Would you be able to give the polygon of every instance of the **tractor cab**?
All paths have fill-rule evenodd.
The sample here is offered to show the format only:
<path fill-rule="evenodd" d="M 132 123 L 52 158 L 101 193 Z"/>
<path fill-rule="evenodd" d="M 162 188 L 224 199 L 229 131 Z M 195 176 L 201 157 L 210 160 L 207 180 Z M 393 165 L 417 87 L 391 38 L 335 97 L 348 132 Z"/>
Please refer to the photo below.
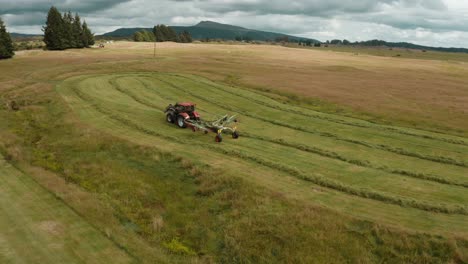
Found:
<path fill-rule="evenodd" d="M 187 102 L 183 103 L 176 103 L 174 107 L 179 113 L 184 112 L 191 113 L 195 111 L 195 104 Z"/>

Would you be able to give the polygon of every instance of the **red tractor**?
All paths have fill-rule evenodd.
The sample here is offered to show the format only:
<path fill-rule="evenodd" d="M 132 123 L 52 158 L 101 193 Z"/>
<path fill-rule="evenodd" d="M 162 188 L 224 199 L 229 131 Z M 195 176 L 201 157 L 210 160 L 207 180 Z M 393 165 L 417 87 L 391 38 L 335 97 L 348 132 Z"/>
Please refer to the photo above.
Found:
<path fill-rule="evenodd" d="M 175 123 L 181 128 L 190 127 L 194 132 L 198 130 L 204 131 L 205 133 L 212 132 L 216 133 L 215 142 L 222 142 L 222 132 L 231 133 L 232 137 L 236 139 L 240 136 L 235 127 L 229 127 L 229 125 L 233 123 L 237 123 L 237 119 L 233 116 L 224 115 L 216 120 L 212 121 L 207 121 L 201 120 L 200 115 L 195 110 L 195 104 L 187 102 L 183 103 L 177 103 L 174 105 L 170 104 L 165 110 L 167 122 L 171 123 Z"/>
<path fill-rule="evenodd" d="M 187 126 L 186 120 L 196 120 L 196 121 L 200 120 L 200 115 L 195 110 L 195 104 L 189 102 L 185 102 L 183 103 L 177 103 L 174 105 L 170 104 L 165 110 L 167 122 L 171 123 L 175 123 L 181 128 L 186 128 Z"/>

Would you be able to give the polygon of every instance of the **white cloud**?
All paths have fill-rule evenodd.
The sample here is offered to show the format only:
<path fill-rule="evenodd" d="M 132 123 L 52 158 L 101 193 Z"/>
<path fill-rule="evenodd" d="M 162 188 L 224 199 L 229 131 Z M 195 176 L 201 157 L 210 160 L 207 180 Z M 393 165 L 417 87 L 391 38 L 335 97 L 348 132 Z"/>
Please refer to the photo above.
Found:
<path fill-rule="evenodd" d="M 434 46 L 453 46 L 468 47 L 468 1 L 462 0 L 329 0 L 214 0 L 163 0 L 157 1 L 143 0 L 17 0 L 0 0 L 0 13 L 11 32 L 40 33 L 48 9 L 52 3 L 64 11 L 69 10 L 79 12 L 82 18 L 86 19 L 91 28 L 97 33 L 103 33 L 122 27 L 151 27 L 155 24 L 163 23 L 171 25 L 192 25 L 202 20 L 210 20 L 237 25 L 249 28 L 287 33 L 324 40 L 335 38 L 354 40 L 381 39 L 391 41 L 405 41 Z"/>

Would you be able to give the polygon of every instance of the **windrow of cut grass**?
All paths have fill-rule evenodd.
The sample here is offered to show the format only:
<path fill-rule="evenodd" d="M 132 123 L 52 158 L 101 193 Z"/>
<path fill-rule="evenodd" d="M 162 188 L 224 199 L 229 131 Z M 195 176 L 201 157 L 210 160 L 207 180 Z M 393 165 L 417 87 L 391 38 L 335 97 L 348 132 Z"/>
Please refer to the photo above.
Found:
<path fill-rule="evenodd" d="M 404 159 L 408 164 L 407 169 L 401 168 L 392 164 L 382 164 L 368 161 L 364 156 L 361 160 L 365 163 L 374 163 L 374 168 L 382 168 L 388 171 L 392 170 L 394 173 L 396 171 L 422 178 L 436 178 L 440 176 L 440 173 L 446 177 L 442 178 L 449 178 L 447 182 L 464 184 L 464 177 L 460 178 L 459 176 L 464 174 L 456 172 L 457 170 L 453 168 L 449 168 L 444 170 L 440 170 L 441 172 L 432 172 L 430 168 L 426 166 L 431 164 L 430 163 L 419 166 L 422 171 L 426 170 L 429 172 L 413 172 L 418 170 L 414 163 L 410 163 L 411 159 Z M 145 89 L 143 90 L 136 86 L 131 84 L 131 78 L 127 78 L 127 82 L 121 88 L 125 87 L 126 91 L 133 94 L 132 96 L 136 95 L 136 93 L 143 95 L 139 100 L 151 100 L 150 104 L 167 105 L 170 101 L 161 100 L 161 98 L 151 96 L 151 91 L 157 94 L 166 89 L 164 86 L 157 88 L 153 87 L 160 84 L 152 84 L 152 88 L 148 88 L 149 84 L 145 84 Z M 278 135 L 282 136 L 280 139 L 276 138 L 275 140 L 285 141 L 291 144 L 304 145 L 311 147 L 315 147 L 318 142 L 310 141 L 316 144 L 312 144 L 307 142 L 296 143 L 295 136 L 296 132 L 293 133 L 294 137 L 290 137 L 291 140 L 282 137 L 285 136 L 284 131 L 278 131 Z M 248 123 L 251 131 L 257 131 L 258 128 L 263 129 L 264 125 L 262 124 L 255 124 L 260 122 L 258 121 Z M 212 112 L 216 112 L 220 113 L 220 110 L 211 109 L 205 109 L 205 104 L 202 113 L 208 113 L 213 117 L 217 116 Z M 358 158 L 354 156 L 352 150 L 351 153 L 345 154 L 340 154 L 343 156 L 349 156 L 348 160 L 355 160 Z M 377 153 L 373 154 L 371 153 L 365 157 L 375 159 L 374 155 L 382 155 L 382 153 Z M 309 140 L 320 140 L 320 144 L 324 142 L 324 138 L 316 137 Z M 180 94 L 180 98 L 184 98 L 183 92 L 172 90 L 176 93 Z M 394 159 L 394 157 L 385 157 L 385 161 Z M 356 146 L 349 145 L 350 148 L 355 149 L 354 152 L 356 152 Z M 444 174 L 453 174 L 452 176 L 448 177 Z M 274 128 L 270 131 L 275 131 L 279 129 Z M 267 138 L 273 138 L 274 134 Z M 364 149 L 363 150 L 365 153 L 369 152 Z M 261 137 L 265 138 L 265 134 Z M 439 175 L 439 176 L 432 176 L 430 175 Z M 334 142 L 329 140 L 327 141 Z"/>
<path fill-rule="evenodd" d="M 416 172 L 400 169 L 393 169 L 386 166 L 377 165 L 365 160 L 356 159 L 346 157 L 335 152 L 313 146 L 309 146 L 290 142 L 283 139 L 272 139 L 270 138 L 248 133 L 242 133 L 242 137 L 247 137 L 267 142 L 281 145 L 294 148 L 345 162 L 355 165 L 380 170 L 389 173 L 402 175 L 436 182 L 444 184 L 466 187 L 468 187 L 468 183 L 452 180 L 439 176 L 432 175 L 427 173 Z M 144 93 L 136 87 L 129 88 L 119 84 L 118 79 L 123 79 L 125 77 L 110 79 L 110 82 L 113 87 L 119 91 L 127 95 L 139 103 L 158 110 L 164 111 L 164 107 L 161 107 L 161 103 L 157 104 L 150 101 L 147 99 L 156 100 L 158 99 L 154 97 L 151 97 L 151 93 Z M 148 88 L 148 84 L 144 83 L 146 91 L 156 92 L 158 90 Z M 206 112 L 206 109 L 201 111 Z M 137 92 L 132 92 L 133 90 Z"/>
<path fill-rule="evenodd" d="M 334 139 L 335 140 L 347 142 L 371 148 L 378 149 L 402 155 L 426 160 L 441 163 L 459 166 L 468 168 L 468 164 L 467 161 L 457 160 L 451 157 L 439 156 L 434 156 L 415 152 L 400 148 L 396 148 L 386 144 L 370 143 L 361 139 L 356 139 L 345 137 L 335 133 L 330 132 L 326 132 L 316 129 L 292 124 L 292 122 L 287 122 L 281 121 L 281 114 L 277 115 L 279 119 L 268 118 L 261 114 L 254 114 L 248 111 L 242 110 L 223 103 L 219 100 L 212 99 L 198 94 L 189 89 L 185 88 L 179 84 L 173 84 L 177 81 L 170 82 L 162 79 L 158 76 L 157 80 L 186 93 L 195 98 L 202 100 L 226 110 L 256 119 L 279 126 L 293 129 L 299 131 L 313 134 Z"/>
<path fill-rule="evenodd" d="M 242 133 L 242 136 L 255 139 L 290 147 L 300 150 L 320 155 L 326 157 L 342 161 L 344 162 L 362 167 L 370 168 L 380 170 L 389 173 L 402 175 L 425 180 L 432 181 L 439 183 L 463 187 L 468 188 L 468 183 L 464 182 L 459 182 L 447 179 L 443 177 L 429 174 L 397 169 L 392 169 L 385 166 L 381 166 L 373 164 L 366 160 L 354 159 L 343 156 L 335 152 L 323 149 L 317 147 L 300 144 L 293 143 L 286 141 L 282 139 L 272 139 L 252 134 Z"/>
<path fill-rule="evenodd" d="M 100 103 L 93 103 L 94 107 L 103 113 L 121 122 L 126 125 L 150 135 L 161 137 L 168 140 L 193 145 L 199 147 L 207 147 L 212 150 L 214 150 L 227 155 L 236 157 L 247 160 L 282 171 L 294 176 L 314 183 L 319 185 L 362 197 L 374 199 L 404 206 L 408 206 L 425 210 L 446 213 L 458 213 L 465 214 L 467 209 L 462 206 L 454 206 L 433 205 L 413 200 L 403 199 L 386 195 L 376 192 L 348 186 L 320 176 L 305 174 L 294 168 L 267 160 L 254 155 L 251 155 L 241 151 L 228 150 L 217 146 L 207 146 L 206 144 L 194 142 L 188 142 L 176 137 L 155 131 L 119 115 L 114 111 L 110 111 L 100 106 Z M 83 100 L 91 101 L 94 99 L 90 97 L 86 98 L 86 94 L 81 92 L 79 89 L 75 89 L 76 93 L 81 96 Z"/>
<path fill-rule="evenodd" d="M 440 170 L 445 174 L 451 174 L 455 175 L 450 177 L 456 180 L 451 182 L 464 182 L 463 177 L 461 178 L 459 177 L 464 175 L 463 173 L 453 174 L 452 171 L 455 173 L 456 169 L 448 167 L 448 170 Z M 411 169 L 403 169 L 396 167 L 392 165 L 390 166 L 386 165 L 382 165 L 382 167 L 385 167 L 392 168 L 393 171 L 413 171 L 414 169 L 414 165 L 412 164 L 409 166 L 407 166 Z M 431 173 L 423 173 L 419 172 L 417 173 L 413 173 L 413 175 L 415 174 L 426 175 L 437 175 L 440 173 L 429 172 Z M 421 167 L 424 171 L 426 167 L 430 169 L 427 171 L 430 171 L 432 167 L 427 167 L 427 165 L 425 165 Z M 182 94 L 185 92 L 181 92 L 178 90 L 173 90 Z M 163 104 L 167 104 L 167 101 L 162 103 Z M 210 113 L 213 111 L 205 111 Z M 251 123 L 250 122 L 249 126 L 253 124 Z M 257 129 L 252 129 L 252 131 L 253 131 Z M 184 98 L 183 95 L 180 97 Z M 277 130 L 275 129 L 270 129 L 273 130 Z M 216 111 L 219 112 L 219 111 L 220 110 Z M 255 125 L 254 122 L 253 125 Z M 127 86 L 129 85 L 124 85 Z M 214 109 L 209 109 L 212 110 Z"/>
<path fill-rule="evenodd" d="M 428 175 L 427 172 L 426 175 Z M 402 171 L 404 171 L 403 169 Z"/>
<path fill-rule="evenodd" d="M 242 98 L 263 106 L 270 108 L 297 114 L 315 119 L 320 119 L 339 124 L 369 129 L 377 129 L 386 131 L 390 131 L 401 134 L 406 135 L 450 143 L 468 146 L 466 139 L 457 138 L 453 136 L 440 134 L 440 133 L 421 130 L 407 131 L 409 130 L 399 127 L 394 127 L 381 125 L 362 120 L 339 118 L 335 115 L 328 114 L 319 112 L 309 109 L 303 107 L 301 108 L 283 104 L 277 102 L 272 98 L 253 90 L 248 90 L 247 94 L 236 92 L 234 91 L 237 90 L 242 89 L 244 93 L 247 91 L 239 87 L 230 87 L 232 88 L 227 90 L 225 86 L 209 81 L 197 79 L 195 76 L 176 74 L 170 74 L 180 78 L 184 78 L 193 82 L 199 82 L 205 85 Z M 452 138 L 447 138 L 449 136 Z"/>
<path fill-rule="evenodd" d="M 120 246 L 130 252 L 138 263 L 163 263 L 210 262 L 233 263 L 241 261 L 256 263 L 287 262 L 369 262 L 391 258 L 403 262 L 443 262 L 466 258 L 459 252 L 465 248 L 462 239 L 451 240 L 436 235 L 412 234 L 341 215 L 319 207 L 305 206 L 295 200 L 290 201 L 277 193 L 272 193 L 237 177 L 232 177 L 210 167 L 191 162 L 188 158 L 160 151 L 153 147 L 138 146 L 88 127 L 63 125 L 70 120 L 57 113 L 57 104 L 53 110 L 39 111 L 37 106 L 32 114 L 18 114 L 13 125 L 20 135 L 29 138 L 42 137 L 41 143 L 28 145 L 43 154 L 55 154 L 55 160 L 63 169 L 49 174 L 48 185 L 88 219 L 94 223 L 108 236 L 118 241 Z M 42 248 L 41 252 L 48 257 L 28 251 L 36 262 L 73 262 L 60 259 L 60 254 L 53 254 L 54 248 Z M 88 262 L 99 263 L 123 261 L 114 254 L 107 258 L 99 258 L 88 251 L 79 255 Z M 67 184 L 62 180 L 65 189 L 57 188 L 56 178 L 67 178 Z M 80 195 L 70 193 L 68 188 L 76 188 L 80 186 Z M 92 235 L 84 233 L 80 240 L 95 239 Z M 36 130 L 38 115 L 43 122 L 40 130 Z M 32 154 L 32 160 L 43 159 L 42 155 Z M 89 200 L 83 192 L 100 198 Z M 369 241 L 385 241 L 385 243 L 369 243 Z M 18 247 L 25 246 L 19 238 Z M 94 206 L 95 201 L 105 207 Z M 45 208 L 39 205 L 35 211 Z M 0 109 L 0 118 L 4 117 Z M 419 241 L 431 241 L 426 244 Z M 335 250 L 341 254 L 334 254 Z"/>
<path fill-rule="evenodd" d="M 404 143 L 408 145 L 421 144 L 433 144 L 428 139 L 438 140 L 447 143 L 452 143 L 456 145 L 466 145 L 466 138 L 452 136 L 450 135 L 400 127 L 396 126 L 385 126 L 337 114 L 329 114 L 309 109 L 305 107 L 279 102 L 265 94 L 261 94 L 257 91 L 247 90 L 237 86 L 228 86 L 214 83 L 201 78 L 192 77 L 188 78 L 184 75 L 180 76 L 176 74 L 170 74 L 176 77 L 177 83 L 182 85 L 186 84 L 183 79 L 195 80 L 194 84 L 202 83 L 206 89 L 215 92 L 212 94 L 221 96 L 225 93 L 229 94 L 238 101 L 250 101 L 252 107 L 256 105 L 266 106 L 273 110 L 282 110 L 283 115 L 292 115 L 293 112 L 297 115 L 293 115 L 300 120 L 304 120 L 303 116 L 312 117 L 307 120 L 311 120 L 318 125 L 326 127 L 333 127 L 339 130 L 345 130 L 348 132 L 357 132 L 366 136 L 369 134 L 382 135 L 386 137 L 395 138 L 396 134 L 388 131 L 401 131 L 401 134 L 415 136 L 413 137 L 403 137 L 406 139 Z M 354 124 L 355 128 L 347 130 L 347 126 L 342 125 L 345 124 L 350 125 Z M 333 126 L 329 123 L 334 123 L 338 126 Z M 401 137 L 396 137 L 399 140 L 404 139 Z M 462 147 L 460 149 L 466 150 L 466 148 Z M 276 111 L 268 111 L 272 113 Z M 327 119 L 327 122 L 322 121 Z M 251 111 L 255 109 L 250 108 Z M 451 145 L 444 145 L 447 147 Z"/>
<path fill-rule="evenodd" d="M 191 132 L 166 123 L 161 108 L 177 101 L 194 101 L 205 119 L 227 113 L 224 109 L 160 82 L 154 76 L 190 89 L 209 99 L 273 120 L 280 113 L 281 121 L 336 134 L 374 144 L 383 144 L 417 153 L 466 160 L 463 145 L 333 122 L 267 107 L 204 84 L 210 80 L 191 75 L 192 81 L 157 72 L 162 71 L 202 75 L 213 80 L 242 76 L 234 88 L 219 82 L 222 88 L 271 104 L 275 101 L 246 92 L 245 87 L 276 90 L 260 94 L 279 99 L 281 108 L 308 109 L 329 112 L 331 118 L 360 123 L 360 117 L 378 122 L 400 124 L 399 128 L 415 133 L 426 134 L 421 130 L 406 129 L 403 124 L 429 130 L 434 126 L 442 134 L 430 134 L 453 139 L 448 133 L 467 136 L 465 131 L 443 130 L 444 125 L 462 128 L 467 124 L 456 125 L 461 115 L 454 113 L 452 121 L 444 122 L 444 107 L 437 107 L 419 117 L 405 106 L 396 114 L 407 113 L 405 120 L 392 118 L 392 113 L 383 104 L 380 114 L 365 107 L 356 112 L 343 101 L 336 101 L 341 110 L 277 94 L 276 89 L 296 92 L 303 86 L 309 93 L 304 94 L 325 100 L 331 99 L 313 90 L 340 91 L 353 79 L 362 84 L 348 85 L 360 88 L 346 100 L 355 101 L 360 94 L 373 106 L 382 104 L 373 79 L 394 86 L 384 90 L 390 95 L 395 87 L 407 87 L 410 92 L 422 94 L 414 101 L 409 94 L 396 93 L 420 111 L 433 102 L 431 87 L 439 86 L 448 97 L 458 94 L 454 78 L 437 78 L 446 74 L 438 69 L 422 75 L 400 73 L 402 67 L 407 70 L 408 63 L 393 68 L 383 61 L 361 58 L 354 60 L 376 70 L 368 74 L 345 58 L 320 52 L 295 54 L 298 59 L 290 60 L 290 49 L 245 45 L 163 44 L 157 59 L 152 58 L 152 43 L 116 43 L 104 49 L 72 50 L 61 52 L 30 52 L 0 63 L 0 95 L 5 83 L 11 88 L 24 82 L 36 83 L 30 88 L 8 92 L 8 100 L 26 100 L 18 112 L 0 108 L 0 149 L 13 164 L 17 164 L 52 193 L 60 198 L 140 263 L 361 263 L 389 262 L 396 263 L 465 263 L 467 259 L 468 216 L 463 214 L 438 213 L 371 199 L 324 187 L 272 167 L 250 160 L 251 155 L 267 165 L 275 164 L 305 175 L 317 176 L 341 185 L 418 203 L 453 208 L 467 204 L 465 187 L 391 173 L 327 157 L 332 152 L 348 160 L 390 169 L 398 169 L 435 176 L 457 183 L 468 182 L 467 168 L 414 158 L 279 126 L 239 114 L 241 138 L 235 141 L 225 136 L 222 144 L 215 144 L 212 135 Z M 24 252 L 36 262 L 54 262 L 63 252 L 54 245 Z M 116 262 L 116 253 L 106 260 L 95 258 L 90 250 L 79 255 L 91 262 Z M 426 78 L 427 89 L 412 89 L 411 78 Z M 71 241 L 72 245 L 96 237 L 86 233 Z M 7 211 L 27 199 L 28 195 L 13 203 L 6 202 L 3 208 Z M 16 245 L 23 250 L 26 239 L 14 235 Z M 93 99 L 87 102 L 71 89 L 78 89 Z M 126 119 L 150 134 L 122 123 L 119 119 Z M 43 210 L 44 206 L 31 201 L 34 213 Z M 426 114 L 435 118 L 421 125 L 413 125 L 425 118 Z M 431 63 L 413 70 L 420 71 L 439 64 Z M 97 110 L 95 106 L 115 116 L 117 120 Z M 4 243 L 0 234 L 0 263 Z M 448 99 L 446 105 L 463 101 Z M 341 71 L 353 76 L 342 79 Z M 394 107 L 398 110 L 404 100 L 398 101 Z M 301 150 L 302 145 L 318 153 Z M 155 136 L 154 132 L 171 138 Z"/>
<path fill-rule="evenodd" d="M 241 115 L 240 118 L 242 126 L 248 126 L 251 133 L 262 137 L 266 137 L 275 140 L 283 140 L 292 143 L 302 145 L 307 145 L 337 152 L 352 159 L 358 159 L 372 163 L 379 167 L 388 168 L 392 170 L 407 171 L 417 172 L 418 174 L 433 175 L 437 175 L 448 179 L 452 182 L 462 183 L 468 180 L 468 170 L 463 167 L 455 167 L 451 165 L 443 163 L 435 163 L 390 152 L 366 147 L 347 142 L 341 141 L 339 145 L 333 138 L 320 136 L 309 133 L 300 133 L 296 130 L 284 127 L 274 126 L 267 122 Z M 132 92 L 138 94 L 144 94 L 145 99 L 149 99 L 156 104 L 166 105 L 174 101 L 167 101 L 157 97 L 152 97 L 150 93 L 152 90 L 156 93 L 165 92 L 169 91 L 181 100 L 191 100 L 199 103 L 203 108 L 202 115 L 207 119 L 213 118 L 227 110 L 209 103 L 200 102 L 201 99 L 190 97 L 184 92 L 153 79 L 145 80 L 145 86 L 151 87 L 143 91 L 138 86 L 134 84 L 131 77 L 128 77 L 123 86 L 132 88 L 124 88 Z M 266 127 L 270 128 L 265 130 Z M 436 145 L 437 148 L 441 147 Z M 218 113 L 217 115 L 212 113 Z"/>

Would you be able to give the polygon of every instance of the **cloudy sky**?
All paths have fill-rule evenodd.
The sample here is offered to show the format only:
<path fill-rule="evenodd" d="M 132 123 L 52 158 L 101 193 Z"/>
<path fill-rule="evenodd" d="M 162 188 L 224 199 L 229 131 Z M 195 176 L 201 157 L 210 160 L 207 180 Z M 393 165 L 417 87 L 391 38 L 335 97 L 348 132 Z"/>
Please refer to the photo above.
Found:
<path fill-rule="evenodd" d="M 353 41 L 375 39 L 381 39 L 389 41 L 406 41 L 424 45 L 449 47 L 451 46 L 468 48 L 468 0 L 198 0 L 192 1 L 182 0 L 12 0 L 0 0 L 0 15 L 6 23 L 10 32 L 33 33 L 41 33 L 41 28 L 45 21 L 47 11 L 52 4 L 64 11 L 78 12 L 88 23 L 93 31 L 100 34 L 122 27 L 149 27 L 161 23 L 172 25 L 193 25 L 202 20 L 208 20 L 242 26 L 248 28 L 278 32 L 325 40 L 337 38 Z"/>

